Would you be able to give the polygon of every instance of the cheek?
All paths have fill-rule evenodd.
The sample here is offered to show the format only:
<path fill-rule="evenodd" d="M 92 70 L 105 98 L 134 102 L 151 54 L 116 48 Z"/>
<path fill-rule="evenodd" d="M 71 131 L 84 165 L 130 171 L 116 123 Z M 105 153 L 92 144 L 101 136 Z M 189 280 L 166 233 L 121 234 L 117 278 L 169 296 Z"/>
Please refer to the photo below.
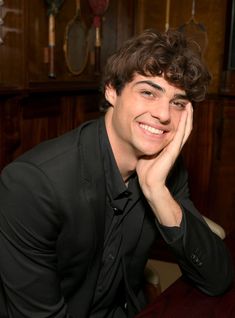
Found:
<path fill-rule="evenodd" d="M 119 121 L 124 122 L 129 122 L 130 120 L 134 115 L 131 110 L 131 106 L 130 108 L 126 103 L 124 104 L 122 103 L 118 105 L 115 110 L 116 114 L 116 118 L 117 117 Z"/>
<path fill-rule="evenodd" d="M 127 125 L 127 122 L 129 122 L 129 116 L 126 110 L 124 109 L 123 109 L 122 105 L 119 105 L 114 108 L 112 119 L 113 117 L 113 124 L 118 131 L 119 129 L 119 133 L 121 133 L 122 129 L 123 131 Z"/>
<path fill-rule="evenodd" d="M 172 128 L 175 132 L 177 129 L 181 118 L 182 112 L 178 111 L 173 111 L 172 114 L 171 118 L 172 124 Z"/>

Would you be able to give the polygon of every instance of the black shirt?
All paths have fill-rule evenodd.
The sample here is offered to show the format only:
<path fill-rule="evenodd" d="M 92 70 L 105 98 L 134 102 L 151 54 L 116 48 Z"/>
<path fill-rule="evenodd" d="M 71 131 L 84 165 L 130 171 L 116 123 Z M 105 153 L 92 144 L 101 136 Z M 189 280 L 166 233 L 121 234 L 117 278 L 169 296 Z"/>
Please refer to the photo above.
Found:
<path fill-rule="evenodd" d="M 132 210 L 136 203 L 140 198 L 140 190 L 136 175 L 134 174 L 130 179 L 127 187 L 124 182 L 118 168 L 110 145 L 105 127 L 104 120 L 102 120 L 100 127 L 100 140 L 104 163 L 104 168 L 107 191 L 105 218 L 105 234 L 103 254 L 101 267 L 94 298 L 91 317 L 126 317 L 125 313 L 125 289 L 123 279 L 123 274 L 121 262 L 122 252 L 122 230 L 127 214 Z"/>
<path fill-rule="evenodd" d="M 133 211 L 141 197 L 141 190 L 138 181 L 137 175 L 133 174 L 130 178 L 127 187 L 124 182 L 117 166 L 106 131 L 104 120 L 100 120 L 100 141 L 104 164 L 104 168 L 107 191 L 105 217 L 105 233 L 102 262 L 100 272 L 96 287 L 91 316 L 92 318 L 117 317 L 119 318 L 126 317 L 125 310 L 125 286 L 123 278 L 123 269 L 121 261 L 123 251 L 122 240 L 122 230 L 127 215 Z M 179 235 L 178 229 L 172 228 L 166 228 L 160 225 L 156 222 L 161 232 L 163 231 L 166 237 L 174 237 Z"/>

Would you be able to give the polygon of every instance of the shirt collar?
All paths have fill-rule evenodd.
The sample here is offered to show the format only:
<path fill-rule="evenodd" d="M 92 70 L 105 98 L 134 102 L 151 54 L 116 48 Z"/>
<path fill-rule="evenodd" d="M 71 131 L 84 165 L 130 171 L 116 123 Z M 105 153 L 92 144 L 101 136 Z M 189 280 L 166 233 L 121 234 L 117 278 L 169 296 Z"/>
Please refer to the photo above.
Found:
<path fill-rule="evenodd" d="M 103 116 L 100 121 L 100 141 L 102 154 L 104 162 L 104 169 L 107 188 L 108 194 L 113 200 L 124 197 L 128 197 L 130 193 L 123 180 L 117 165 L 108 137 L 105 125 L 105 122 Z"/>

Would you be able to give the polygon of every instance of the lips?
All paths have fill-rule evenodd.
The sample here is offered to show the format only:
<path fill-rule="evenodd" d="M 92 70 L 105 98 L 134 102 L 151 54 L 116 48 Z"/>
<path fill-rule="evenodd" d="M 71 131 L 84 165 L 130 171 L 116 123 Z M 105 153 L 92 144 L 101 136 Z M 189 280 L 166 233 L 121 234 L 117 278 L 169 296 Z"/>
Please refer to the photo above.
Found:
<path fill-rule="evenodd" d="M 153 127 L 145 124 L 139 123 L 141 124 L 139 124 L 141 128 L 152 134 L 157 135 L 161 135 L 165 132 L 164 131 Z"/>

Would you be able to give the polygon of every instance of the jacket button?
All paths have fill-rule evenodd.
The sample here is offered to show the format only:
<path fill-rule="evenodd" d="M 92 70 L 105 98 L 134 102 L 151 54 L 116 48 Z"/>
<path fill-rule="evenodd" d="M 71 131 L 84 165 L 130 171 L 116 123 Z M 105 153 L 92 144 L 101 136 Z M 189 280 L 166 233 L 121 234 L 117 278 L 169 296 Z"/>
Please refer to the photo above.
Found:
<path fill-rule="evenodd" d="M 194 264 L 199 266 L 200 268 L 203 264 L 200 260 L 196 254 L 192 254 L 191 257 L 191 259 Z"/>

